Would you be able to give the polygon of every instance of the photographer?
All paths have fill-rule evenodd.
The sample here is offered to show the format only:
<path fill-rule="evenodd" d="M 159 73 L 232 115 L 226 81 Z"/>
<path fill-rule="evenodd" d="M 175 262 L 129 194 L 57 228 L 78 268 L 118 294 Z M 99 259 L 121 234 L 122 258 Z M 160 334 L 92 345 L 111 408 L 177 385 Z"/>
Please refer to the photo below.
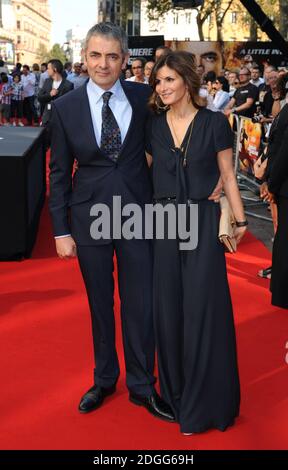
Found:
<path fill-rule="evenodd" d="M 254 85 L 250 83 L 251 76 L 251 72 L 247 67 L 243 67 L 240 71 L 239 76 L 240 83 L 240 87 L 236 90 L 233 96 L 224 111 L 224 113 L 228 116 L 232 113 L 243 116 L 249 117 L 253 117 L 255 112 L 255 104 L 258 98 L 258 88 Z"/>
<path fill-rule="evenodd" d="M 274 70 L 269 72 L 267 77 L 267 81 L 270 86 L 270 88 L 265 95 L 262 102 L 261 107 L 261 114 L 259 114 L 260 119 L 257 121 L 263 123 L 272 123 L 274 118 L 280 111 L 280 106 L 281 94 L 277 86 L 277 81 L 279 77 L 278 71 Z"/>

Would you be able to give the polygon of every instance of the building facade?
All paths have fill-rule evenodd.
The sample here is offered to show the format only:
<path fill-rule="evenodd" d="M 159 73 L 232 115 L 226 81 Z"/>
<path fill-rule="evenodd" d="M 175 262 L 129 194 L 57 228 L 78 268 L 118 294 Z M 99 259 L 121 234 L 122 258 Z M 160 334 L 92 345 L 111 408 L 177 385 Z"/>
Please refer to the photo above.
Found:
<path fill-rule="evenodd" d="M 159 34 L 164 35 L 165 40 L 199 40 L 199 35 L 196 18 L 197 14 L 197 9 L 172 9 L 167 13 L 163 15 L 157 20 L 148 21 L 147 12 L 147 0 L 141 0 L 141 35 L 155 35 Z M 250 37 L 250 16 L 239 0 L 234 0 L 226 14 L 220 29 L 221 29 L 222 40 L 227 41 L 248 41 Z M 203 32 L 204 40 L 216 41 L 218 37 L 217 31 L 216 14 L 214 10 L 207 18 L 203 25 Z M 217 13 L 221 18 L 221 14 L 226 10 L 228 4 L 228 0 L 223 0 Z M 267 35 L 258 28 L 258 40 L 263 41 L 269 40 Z"/>
<path fill-rule="evenodd" d="M 12 0 L 16 24 L 16 43 L 15 47 L 16 57 L 16 61 L 30 65 L 38 61 L 37 55 L 39 48 L 45 46 L 48 51 L 51 47 L 51 20 L 49 2 L 48 0 Z"/>
<path fill-rule="evenodd" d="M 141 36 L 145 36 L 164 35 L 164 40 L 177 40 L 181 41 L 188 40 L 186 41 L 199 40 L 198 30 L 196 21 L 197 11 L 194 9 L 179 9 L 171 10 L 160 18 L 156 20 L 149 21 L 147 14 L 147 0 L 141 0 Z"/>
<path fill-rule="evenodd" d="M 0 0 L 0 59 L 4 60 L 8 65 L 13 65 L 15 61 L 15 27 L 16 23 L 15 21 L 15 17 L 11 0 Z"/>
<path fill-rule="evenodd" d="M 68 60 L 74 63 L 77 62 L 82 62 L 83 57 L 82 56 L 82 50 L 87 31 L 86 32 L 86 28 L 83 28 L 78 25 L 71 29 L 66 32 L 66 36 L 65 51 L 67 59 Z"/>
<path fill-rule="evenodd" d="M 99 22 L 105 21 L 110 21 L 122 27 L 126 31 L 129 36 L 136 36 L 140 35 L 140 18 L 141 0 L 98 0 L 98 18 Z"/>

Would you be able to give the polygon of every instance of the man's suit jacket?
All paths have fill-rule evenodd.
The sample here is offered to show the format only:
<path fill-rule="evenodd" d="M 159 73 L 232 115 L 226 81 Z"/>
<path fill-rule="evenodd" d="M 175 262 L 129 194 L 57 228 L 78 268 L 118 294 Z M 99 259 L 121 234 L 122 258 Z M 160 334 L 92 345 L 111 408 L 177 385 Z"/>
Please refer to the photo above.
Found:
<path fill-rule="evenodd" d="M 268 153 L 268 163 L 266 173 L 266 179 L 268 182 L 269 190 L 274 194 L 288 197 L 288 104 L 286 104 L 275 119 L 272 125 L 269 138 Z"/>
<path fill-rule="evenodd" d="M 51 97 L 50 93 L 52 89 L 53 83 L 53 78 L 47 78 L 44 83 L 43 88 L 39 89 L 38 97 L 38 101 L 43 105 L 45 105 L 44 111 L 42 117 L 42 121 L 45 126 L 50 120 L 51 110 L 49 110 L 47 105 L 53 101 L 59 98 L 68 92 L 73 91 L 74 85 L 70 82 L 64 78 L 63 79 L 58 89 L 58 93 L 55 97 Z"/>
<path fill-rule="evenodd" d="M 148 114 L 147 102 L 151 93 L 150 86 L 123 81 L 122 86 L 132 108 L 132 115 L 131 122 L 116 164 L 102 153 L 97 143 L 94 131 L 87 92 L 87 85 L 82 86 L 54 102 L 52 108 L 52 116 L 51 123 L 52 129 L 50 189 L 50 206 L 55 236 L 71 233 L 77 244 L 84 245 L 91 245 L 108 243 L 111 241 L 93 240 L 90 235 L 90 226 L 93 220 L 90 215 L 91 206 L 96 203 L 103 203 L 112 208 L 113 196 L 121 196 L 122 204 L 135 203 L 143 207 L 145 203 L 151 203 L 152 191 L 148 168 L 145 156 L 145 127 Z M 75 158 L 78 163 L 78 169 L 71 178 Z M 69 207 L 71 211 L 69 218 Z"/>

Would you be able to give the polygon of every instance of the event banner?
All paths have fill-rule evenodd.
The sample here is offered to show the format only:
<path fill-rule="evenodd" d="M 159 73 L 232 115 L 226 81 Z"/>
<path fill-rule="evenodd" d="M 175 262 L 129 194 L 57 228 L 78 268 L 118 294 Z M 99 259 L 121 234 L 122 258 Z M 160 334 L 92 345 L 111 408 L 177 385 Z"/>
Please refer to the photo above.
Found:
<path fill-rule="evenodd" d="M 253 123 L 251 119 L 245 117 L 241 117 L 240 122 L 240 134 L 239 157 L 239 170 L 243 171 L 249 175 L 253 176 L 253 166 L 255 162 L 258 158 L 260 152 L 262 129 L 261 123 Z"/>
<path fill-rule="evenodd" d="M 148 60 L 153 60 L 155 55 L 155 51 L 157 47 L 164 44 L 164 36 L 158 35 L 160 36 L 130 36 L 128 39 L 128 43 L 129 51 L 130 55 L 128 64 L 131 65 L 131 60 L 140 57 L 146 58 L 144 59 Z"/>
<path fill-rule="evenodd" d="M 263 69 L 265 65 L 270 64 L 280 67 L 288 67 L 288 58 L 283 56 L 280 50 L 274 47 L 272 42 L 228 42 L 206 41 L 165 41 L 165 44 L 173 50 L 186 50 L 195 54 L 197 65 L 203 65 L 205 73 L 211 70 L 215 71 L 218 76 L 223 68 L 230 70 L 238 70 L 244 62 L 244 57 L 251 54 L 252 60 L 256 63 Z"/>

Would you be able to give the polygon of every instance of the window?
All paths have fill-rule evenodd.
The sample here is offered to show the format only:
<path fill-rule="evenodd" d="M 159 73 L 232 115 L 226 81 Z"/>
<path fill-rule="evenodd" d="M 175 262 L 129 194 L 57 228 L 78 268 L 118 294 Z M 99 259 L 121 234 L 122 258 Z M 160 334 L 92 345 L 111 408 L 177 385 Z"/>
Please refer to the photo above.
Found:
<path fill-rule="evenodd" d="M 186 23 L 189 24 L 191 24 L 191 15 L 192 17 L 191 13 L 186 13 L 185 15 L 186 19 Z"/>
<path fill-rule="evenodd" d="M 237 12 L 231 12 L 231 22 L 232 24 L 236 24 L 237 22 Z"/>
<path fill-rule="evenodd" d="M 211 14 L 207 16 L 206 20 L 206 24 L 209 24 L 209 26 L 212 22 L 212 15 Z"/>
<path fill-rule="evenodd" d="M 21 36 L 17 36 L 17 44 L 20 44 L 21 42 Z"/>
<path fill-rule="evenodd" d="M 17 29 L 20 30 L 21 28 L 21 23 L 18 19 L 17 24 Z"/>
<path fill-rule="evenodd" d="M 179 16 L 178 13 L 174 13 L 173 18 L 173 23 L 178 25 Z"/>

